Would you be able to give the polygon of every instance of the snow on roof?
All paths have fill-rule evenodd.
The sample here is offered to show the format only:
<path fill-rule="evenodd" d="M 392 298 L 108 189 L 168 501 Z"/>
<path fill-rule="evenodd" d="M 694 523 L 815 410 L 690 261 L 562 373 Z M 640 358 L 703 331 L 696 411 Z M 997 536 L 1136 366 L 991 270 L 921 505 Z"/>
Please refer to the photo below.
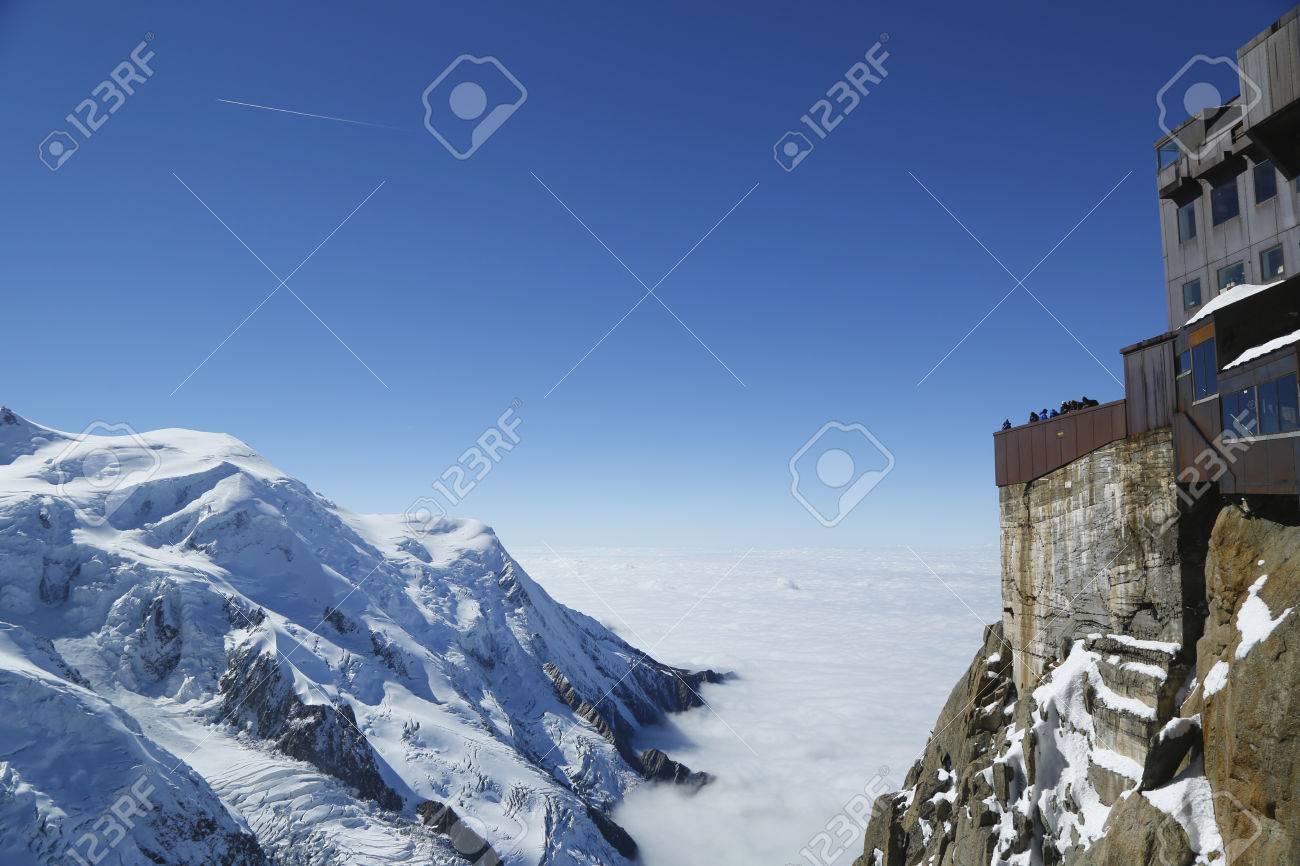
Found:
<path fill-rule="evenodd" d="M 1300 342 L 1300 329 L 1289 334 L 1279 337 L 1247 350 L 1223 367 L 1224 370 L 1249 362 L 1293 343 Z"/>
<path fill-rule="evenodd" d="M 1191 325 L 1207 316 L 1241 300 L 1259 293 L 1278 285 L 1284 280 L 1278 280 L 1271 283 L 1262 285 L 1248 284 L 1240 284 L 1223 291 L 1204 305 L 1200 310 L 1185 323 L 1184 327 Z"/>

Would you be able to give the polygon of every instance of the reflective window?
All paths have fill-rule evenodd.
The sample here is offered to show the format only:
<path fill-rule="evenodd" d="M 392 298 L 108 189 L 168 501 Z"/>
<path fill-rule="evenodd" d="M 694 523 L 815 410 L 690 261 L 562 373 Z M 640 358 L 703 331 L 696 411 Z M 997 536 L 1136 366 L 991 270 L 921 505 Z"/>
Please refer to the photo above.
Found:
<path fill-rule="evenodd" d="M 1293 374 L 1276 379 L 1278 403 L 1279 433 L 1300 430 L 1300 395 L 1297 391 L 1297 377 Z"/>
<path fill-rule="evenodd" d="M 1256 204 L 1262 203 L 1276 196 L 1277 190 L 1275 170 L 1271 161 L 1265 161 L 1255 165 L 1253 171 L 1254 178 L 1255 200 Z"/>
<path fill-rule="evenodd" d="M 1296 376 L 1292 374 L 1258 386 L 1258 400 L 1259 432 L 1263 435 L 1293 431 L 1300 428 L 1300 410 L 1296 407 L 1298 398 Z"/>
<path fill-rule="evenodd" d="M 1177 161 L 1181 155 L 1181 150 L 1177 143 L 1171 141 L 1160 145 L 1158 152 L 1159 169 L 1163 169 Z"/>
<path fill-rule="evenodd" d="M 1195 279 L 1183 284 L 1183 301 L 1185 309 L 1191 309 L 1201 304 L 1201 284 L 1199 279 Z"/>
<path fill-rule="evenodd" d="M 1176 376 L 1182 376 L 1191 372 L 1191 352 L 1189 350 L 1177 354 L 1175 362 Z"/>
<path fill-rule="evenodd" d="M 1284 275 L 1285 271 L 1284 259 L 1282 246 L 1280 244 L 1260 252 L 1261 281 Z"/>
<path fill-rule="evenodd" d="M 1215 342 L 1212 338 L 1199 344 L 1191 349 L 1193 376 L 1193 393 L 1194 399 L 1200 399 L 1211 396 L 1217 392 L 1217 366 Z"/>
<path fill-rule="evenodd" d="M 1219 269 L 1217 275 L 1218 291 L 1221 293 L 1227 289 L 1245 282 L 1245 277 L 1244 262 L 1237 262 Z"/>
<path fill-rule="evenodd" d="M 1184 242 L 1196 237 L 1195 199 L 1177 208 L 1178 233 L 1180 242 Z"/>
<path fill-rule="evenodd" d="M 1211 189 L 1211 202 L 1212 224 L 1217 225 L 1237 216 L 1239 212 L 1239 203 L 1237 191 L 1237 180 L 1235 176 Z"/>
<path fill-rule="evenodd" d="M 1255 387 L 1221 395 L 1223 430 L 1224 439 L 1256 435 L 1259 431 Z"/>

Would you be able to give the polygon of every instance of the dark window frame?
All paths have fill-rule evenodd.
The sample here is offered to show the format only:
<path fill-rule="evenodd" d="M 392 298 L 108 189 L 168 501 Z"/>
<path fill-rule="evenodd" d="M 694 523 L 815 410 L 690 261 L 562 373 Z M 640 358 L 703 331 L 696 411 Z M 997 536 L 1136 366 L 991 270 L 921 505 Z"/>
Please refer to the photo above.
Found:
<path fill-rule="evenodd" d="M 1193 240 L 1197 237 L 1197 223 L 1195 207 L 1196 199 L 1183 205 L 1176 207 L 1176 224 L 1179 242 L 1184 243 Z M 1185 214 L 1190 215 L 1190 219 L 1184 220 Z"/>
<path fill-rule="evenodd" d="M 1276 170 L 1270 159 L 1254 164 L 1252 171 L 1252 176 L 1256 206 L 1276 198 L 1277 192 Z M 1261 178 L 1266 178 L 1265 186 L 1268 194 L 1261 197 L 1260 193 L 1261 183 Z"/>
<path fill-rule="evenodd" d="M 1283 249 L 1283 245 L 1279 243 L 1260 251 L 1259 256 L 1259 260 L 1261 275 L 1261 283 L 1271 278 L 1283 276 L 1286 274 L 1285 257 Z M 1276 251 L 1281 257 L 1282 270 L 1278 273 L 1274 273 L 1271 268 L 1266 267 L 1264 257 Z"/>
<path fill-rule="evenodd" d="M 1216 270 L 1216 279 L 1217 293 L 1220 294 L 1237 285 L 1245 284 L 1247 280 L 1247 276 L 1245 266 L 1245 259 L 1222 266 Z M 1240 267 L 1241 271 L 1241 279 L 1229 285 L 1224 284 L 1223 276 L 1224 272 L 1230 269 Z"/>
<path fill-rule="evenodd" d="M 1300 388 L 1297 384 L 1297 373 L 1290 373 L 1268 381 L 1220 395 L 1221 401 L 1221 420 L 1224 440 L 1265 436 L 1284 435 L 1300 431 Z M 1235 425 L 1229 420 L 1243 413 L 1247 413 L 1244 425 L 1250 431 L 1243 437 L 1238 436 Z"/>
<path fill-rule="evenodd" d="M 1218 226 L 1240 216 L 1240 200 L 1238 176 L 1234 176 L 1216 185 L 1212 186 L 1210 192 L 1212 226 Z M 1231 214 L 1225 209 L 1231 201 Z M 1225 192 L 1231 187 L 1231 199 Z"/>
<path fill-rule="evenodd" d="M 1217 351 L 1214 337 L 1191 347 L 1193 382 L 1193 400 L 1197 401 L 1217 396 L 1218 390 L 1217 375 L 1218 371 L 1217 360 Z M 1208 359 L 1206 350 L 1208 346 Z"/>
<path fill-rule="evenodd" d="M 1183 305 L 1184 310 L 1194 309 L 1202 304 L 1202 289 L 1200 277 L 1182 283 Z M 1188 290 L 1190 286 L 1195 286 L 1195 301 L 1189 302 Z"/>

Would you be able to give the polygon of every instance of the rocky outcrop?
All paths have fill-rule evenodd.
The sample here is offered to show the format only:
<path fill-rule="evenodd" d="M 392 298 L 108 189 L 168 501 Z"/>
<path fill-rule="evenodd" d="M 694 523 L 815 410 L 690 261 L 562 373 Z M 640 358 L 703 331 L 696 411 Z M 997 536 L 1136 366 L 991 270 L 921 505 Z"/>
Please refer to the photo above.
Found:
<path fill-rule="evenodd" d="M 647 780 L 676 783 L 698 790 L 713 778 L 704 772 L 696 772 L 670 758 L 659 749 L 650 749 L 638 755 L 632 747 L 634 728 L 603 695 L 594 703 L 584 697 L 556 664 L 547 661 L 542 669 L 554 685 L 556 696 L 615 748 L 623 758 Z M 649 692 L 664 703 L 659 705 L 648 705 L 631 693 L 624 696 L 624 701 L 638 716 L 638 723 L 646 724 L 658 717 L 666 706 L 670 712 L 684 710 L 703 703 L 696 692 L 703 682 L 722 682 L 722 676 L 710 670 L 695 672 L 666 667 L 642 655 L 629 675 L 648 665 L 660 675 L 643 680 Z M 681 689 L 665 684 L 668 679 L 679 681 Z M 602 702 L 607 706 L 606 711 L 598 707 Z"/>
<path fill-rule="evenodd" d="M 1300 862 L 1300 697 L 1300 511 L 1293 497 L 1258 497 L 1227 503 L 1213 493 L 1180 503 L 1173 482 L 1168 431 L 1113 444 L 1041 479 L 1002 491 L 1004 618 L 986 631 L 984 645 L 946 703 L 922 755 L 907 776 L 905 789 L 875 802 L 858 866 L 1260 866 Z"/>
<path fill-rule="evenodd" d="M 1235 506 L 1224 509 L 1217 522 L 1209 550 L 1206 578 L 1210 612 L 1204 635 L 1198 645 L 1197 674 L 1200 685 L 1186 709 L 1201 715 L 1205 742 L 1205 772 L 1215 796 L 1215 817 L 1233 866 L 1250 866 L 1300 862 L 1300 608 L 1300 528 L 1293 502 L 1280 504 L 1256 499 L 1248 510 Z"/>
<path fill-rule="evenodd" d="M 463 856 L 465 860 L 478 866 L 499 866 L 502 862 L 501 858 L 488 842 L 465 821 L 448 805 L 435 801 L 424 801 L 416 809 L 422 824 L 445 836 L 450 840 L 455 851 Z"/>
<path fill-rule="evenodd" d="M 966 673 L 950 694 L 923 753 L 907 774 L 905 791 L 878 800 L 866 832 L 864 853 L 854 866 L 901 866 L 918 862 L 951 863 L 987 863 L 992 854 L 993 829 L 1001 814 L 986 807 L 990 798 L 1008 801 L 1023 787 L 1020 770 L 1008 763 L 995 761 L 1016 702 L 1011 675 L 1011 655 L 999 623 L 985 629 L 984 643 Z"/>
<path fill-rule="evenodd" d="M 348 784 L 364 797 L 389 810 L 401 810 L 404 801 L 381 777 L 372 748 L 359 730 L 351 707 L 346 704 L 306 703 L 294 690 L 292 678 L 283 672 L 279 657 L 250 644 L 233 655 L 228 669 L 219 682 L 222 720 L 241 724 L 256 736 L 272 741 L 280 752 L 308 763 Z"/>
<path fill-rule="evenodd" d="M 1167 428 L 1111 443 L 1038 480 L 1000 488 L 1003 621 L 1006 636 L 1017 648 L 1016 685 L 1023 693 L 1041 678 L 1048 665 L 1066 655 L 1075 641 L 1093 633 L 1130 635 L 1135 638 L 1184 643 L 1184 604 L 1178 533 L 1168 523 L 1178 515 L 1178 499 L 1173 486 L 1174 457 L 1171 431 Z"/>
<path fill-rule="evenodd" d="M 713 778 L 707 773 L 693 771 L 685 765 L 669 758 L 667 754 L 657 749 L 649 749 L 640 754 L 640 764 L 643 776 L 649 780 L 681 785 L 697 790 L 710 782 Z"/>

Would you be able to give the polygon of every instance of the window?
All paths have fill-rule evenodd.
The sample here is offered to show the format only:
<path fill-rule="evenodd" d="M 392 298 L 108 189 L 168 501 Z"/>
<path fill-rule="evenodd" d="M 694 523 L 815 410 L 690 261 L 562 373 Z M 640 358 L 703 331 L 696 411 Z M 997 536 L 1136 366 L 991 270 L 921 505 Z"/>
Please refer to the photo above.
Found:
<path fill-rule="evenodd" d="M 1261 281 L 1274 277 L 1282 276 L 1285 271 L 1283 252 L 1282 246 L 1280 244 L 1260 252 L 1260 259 Z"/>
<path fill-rule="evenodd" d="M 1212 396 L 1217 392 L 1217 364 L 1215 344 L 1215 340 L 1210 338 L 1191 348 L 1193 376 L 1193 398 L 1197 400 Z"/>
<path fill-rule="evenodd" d="M 1191 351 L 1187 350 L 1176 355 L 1175 363 L 1176 377 L 1181 377 L 1191 372 Z"/>
<path fill-rule="evenodd" d="M 1222 394 L 1222 409 L 1223 435 L 1225 439 L 1256 435 L 1259 431 L 1258 424 L 1256 392 L 1255 387 L 1251 387 L 1243 390 Z"/>
<path fill-rule="evenodd" d="M 1300 428 L 1300 409 L 1297 404 L 1298 398 L 1296 374 L 1292 374 L 1258 386 L 1259 432 L 1264 435 L 1294 431 Z"/>
<path fill-rule="evenodd" d="M 1183 284 L 1183 301 L 1185 309 L 1190 309 L 1201 305 L 1201 284 L 1199 279 L 1195 279 Z"/>
<path fill-rule="evenodd" d="M 1177 210 L 1177 219 L 1179 242 L 1185 242 L 1196 237 L 1197 233 L 1196 227 L 1195 200 L 1180 206 Z"/>
<path fill-rule="evenodd" d="M 1178 161 L 1181 155 L 1181 150 L 1178 144 L 1173 141 L 1169 141 L 1160 145 L 1158 149 L 1158 159 L 1159 169 L 1163 169 Z"/>
<path fill-rule="evenodd" d="M 1212 224 L 1218 225 L 1239 215 L 1239 203 L 1237 191 L 1237 179 L 1235 176 L 1212 188 L 1210 194 L 1211 200 Z"/>
<path fill-rule="evenodd" d="M 1218 289 L 1220 293 L 1234 286 L 1245 282 L 1244 262 L 1237 262 L 1219 269 L 1217 273 Z"/>
<path fill-rule="evenodd" d="M 1273 165 L 1270 161 L 1266 160 L 1255 165 L 1253 170 L 1255 195 L 1255 203 L 1260 204 L 1275 197 L 1277 192 L 1276 175 Z"/>

